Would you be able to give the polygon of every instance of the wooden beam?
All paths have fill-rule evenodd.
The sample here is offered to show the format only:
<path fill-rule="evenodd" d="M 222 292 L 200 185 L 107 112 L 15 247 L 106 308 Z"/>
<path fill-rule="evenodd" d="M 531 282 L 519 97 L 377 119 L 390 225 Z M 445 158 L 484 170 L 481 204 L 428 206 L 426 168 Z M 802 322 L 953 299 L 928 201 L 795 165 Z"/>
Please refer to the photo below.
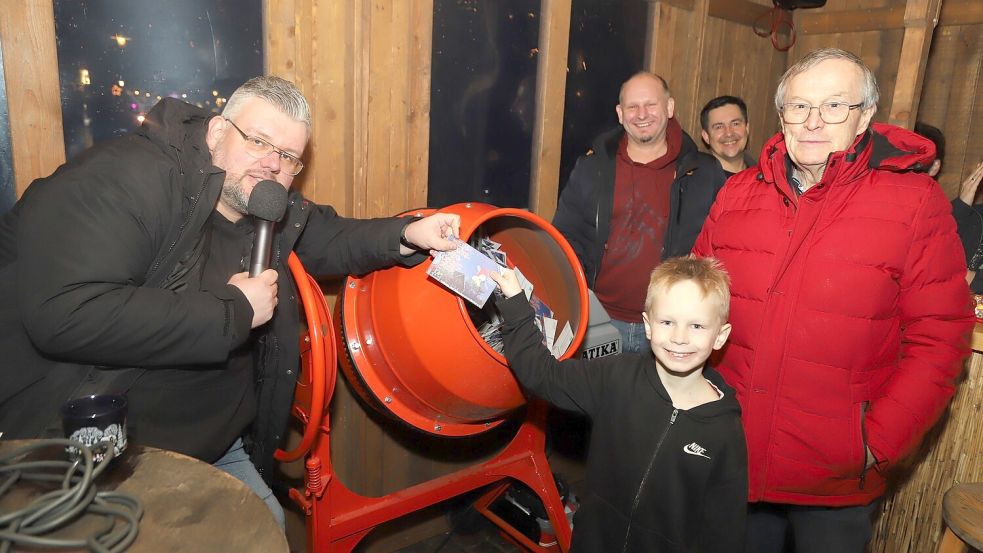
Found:
<path fill-rule="evenodd" d="M 540 21 L 537 74 L 536 111 L 533 131 L 529 206 L 531 211 L 548 220 L 552 219 L 556 206 L 558 193 L 564 106 L 572 0 L 542 0 Z"/>
<path fill-rule="evenodd" d="M 709 16 L 751 26 L 761 17 L 771 11 L 771 7 L 746 0 L 710 0 L 707 12 Z M 646 0 L 650 3 L 661 2 L 666 5 L 692 12 L 698 9 L 697 0 Z"/>
<path fill-rule="evenodd" d="M 800 10 L 795 13 L 795 22 L 797 34 L 804 35 L 827 34 L 885 30 L 905 28 L 905 6 L 898 5 L 890 7 L 833 11 L 810 11 Z M 944 26 L 983 24 L 983 3 L 979 0 L 947 0 L 943 3 L 937 24 Z"/>
<path fill-rule="evenodd" d="M 942 0 L 908 0 L 905 13 L 905 29 L 894 92 L 889 112 L 889 122 L 909 129 L 913 127 L 921 94 L 925 70 L 935 26 L 938 21 Z"/>
<path fill-rule="evenodd" d="M 899 5 L 890 7 L 850 10 L 809 12 L 801 10 L 796 11 L 794 19 L 797 35 L 858 32 L 876 30 L 897 29 L 905 27 L 905 7 Z"/>
<path fill-rule="evenodd" d="M 0 45 L 2 49 L 10 125 L 11 145 L 16 192 L 19 197 L 33 179 L 51 174 L 65 159 L 65 152 L 53 9 L 51 0 L 23 0 L 15 2 L 5 2 L 0 14 Z"/>
<path fill-rule="evenodd" d="M 771 7 L 746 0 L 711 0 L 709 4 L 708 13 L 709 16 L 734 22 L 753 27 L 756 21 L 765 16 L 771 11 Z"/>

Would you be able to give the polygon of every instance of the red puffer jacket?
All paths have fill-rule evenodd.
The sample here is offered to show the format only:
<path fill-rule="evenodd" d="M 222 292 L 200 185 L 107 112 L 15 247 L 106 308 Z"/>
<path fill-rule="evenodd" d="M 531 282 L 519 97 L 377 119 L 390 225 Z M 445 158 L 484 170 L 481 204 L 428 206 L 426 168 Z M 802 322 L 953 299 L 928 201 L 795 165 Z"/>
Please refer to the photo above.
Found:
<path fill-rule="evenodd" d="M 963 256 L 949 204 L 938 185 L 927 176 L 904 170 L 931 163 L 935 147 L 917 135 L 897 127 L 875 123 L 848 151 L 831 154 L 822 181 L 797 197 L 786 178 L 789 167 L 782 135 L 776 135 L 764 147 L 758 165 L 731 178 L 719 194 L 694 249 L 695 254 L 720 258 L 732 277 L 731 336 L 718 370 L 735 389 L 742 407 L 749 455 L 749 500 L 828 506 L 865 505 L 885 492 L 884 471 L 913 450 L 950 401 L 964 359 L 973 322 Z M 865 471 L 865 447 L 869 447 L 879 463 Z"/>

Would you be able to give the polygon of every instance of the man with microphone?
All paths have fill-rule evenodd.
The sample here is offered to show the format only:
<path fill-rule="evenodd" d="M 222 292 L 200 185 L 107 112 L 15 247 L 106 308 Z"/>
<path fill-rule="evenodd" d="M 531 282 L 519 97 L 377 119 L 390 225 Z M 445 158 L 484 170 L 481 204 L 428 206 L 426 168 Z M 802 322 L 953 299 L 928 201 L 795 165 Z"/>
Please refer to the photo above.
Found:
<path fill-rule="evenodd" d="M 0 428 L 4 439 L 44 437 L 60 433 L 58 407 L 69 398 L 96 393 L 123 393 L 128 397 L 130 437 L 134 442 L 181 452 L 213 464 L 240 478 L 264 498 L 282 524 L 284 514 L 266 484 L 287 423 L 299 364 L 298 338 L 300 312 L 294 282 L 285 264 L 290 251 L 296 252 L 308 271 L 318 275 L 361 274 L 396 264 L 409 266 L 423 261 L 428 251 L 452 249 L 461 223 L 456 215 L 438 213 L 425 218 L 349 219 L 303 198 L 291 185 L 304 166 L 301 158 L 311 134 L 311 115 L 305 98 L 291 82 L 271 76 L 252 78 L 233 93 L 220 116 L 171 98 L 160 101 L 136 132 L 94 147 L 33 184 L 0 222 Z"/>

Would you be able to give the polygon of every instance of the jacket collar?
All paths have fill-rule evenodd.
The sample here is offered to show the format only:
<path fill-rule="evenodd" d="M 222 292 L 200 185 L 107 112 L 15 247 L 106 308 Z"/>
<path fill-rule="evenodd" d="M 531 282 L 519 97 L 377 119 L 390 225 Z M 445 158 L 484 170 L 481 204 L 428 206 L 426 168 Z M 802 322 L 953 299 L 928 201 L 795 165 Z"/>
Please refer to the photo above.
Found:
<path fill-rule="evenodd" d="M 678 129 L 681 136 L 681 148 L 676 160 L 677 175 L 685 174 L 695 169 L 697 165 L 695 157 L 690 154 L 698 151 L 695 143 L 692 139 L 681 127 L 675 118 L 671 118 L 668 124 L 673 125 Z M 595 139 L 592 149 L 595 153 L 602 152 L 610 159 L 615 159 L 621 139 L 625 133 L 624 127 L 619 126 L 608 130 Z"/>
<path fill-rule="evenodd" d="M 874 169 L 897 172 L 909 171 L 929 166 L 935 156 L 934 143 L 912 132 L 897 126 L 873 122 L 870 129 L 858 136 L 848 150 L 830 153 L 821 183 L 850 183 Z M 769 183 L 789 184 L 786 165 L 787 151 L 783 133 L 777 133 L 763 147 L 759 162 L 762 178 Z"/>

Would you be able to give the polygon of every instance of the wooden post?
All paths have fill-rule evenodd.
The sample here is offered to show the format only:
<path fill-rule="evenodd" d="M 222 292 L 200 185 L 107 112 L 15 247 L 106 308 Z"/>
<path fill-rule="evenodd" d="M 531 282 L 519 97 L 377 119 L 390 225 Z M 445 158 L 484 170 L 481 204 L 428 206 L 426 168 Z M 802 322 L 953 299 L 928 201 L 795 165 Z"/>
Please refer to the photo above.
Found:
<path fill-rule="evenodd" d="M 65 159 L 65 154 L 53 8 L 51 0 L 23 0 L 15 2 L 5 2 L 0 14 L 0 44 L 2 48 L 10 121 L 11 144 L 16 192 L 19 197 L 33 179 L 51 174 Z"/>
<path fill-rule="evenodd" d="M 540 21 L 535 118 L 532 140 L 529 204 L 530 210 L 548 220 L 552 219 L 556 209 L 558 192 L 568 55 L 569 34 L 572 0 L 542 0 Z"/>
<path fill-rule="evenodd" d="M 904 17 L 905 29 L 894 92 L 889 111 L 889 123 L 910 129 L 913 127 L 921 94 L 924 75 L 933 33 L 938 21 L 942 0 L 908 0 Z"/>

